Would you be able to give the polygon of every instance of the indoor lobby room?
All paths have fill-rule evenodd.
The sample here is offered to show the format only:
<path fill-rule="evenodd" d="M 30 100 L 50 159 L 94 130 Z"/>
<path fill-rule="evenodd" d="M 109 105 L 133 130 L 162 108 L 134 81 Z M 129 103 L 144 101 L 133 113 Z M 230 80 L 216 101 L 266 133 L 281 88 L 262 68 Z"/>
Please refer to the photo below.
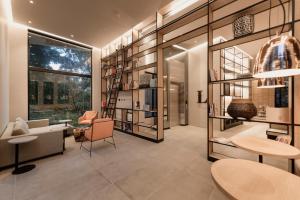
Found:
<path fill-rule="evenodd" d="M 97 0 L 0 0 L 0 200 L 182 200 L 227 200 L 231 199 L 248 200 L 300 200 L 300 0 Z"/>

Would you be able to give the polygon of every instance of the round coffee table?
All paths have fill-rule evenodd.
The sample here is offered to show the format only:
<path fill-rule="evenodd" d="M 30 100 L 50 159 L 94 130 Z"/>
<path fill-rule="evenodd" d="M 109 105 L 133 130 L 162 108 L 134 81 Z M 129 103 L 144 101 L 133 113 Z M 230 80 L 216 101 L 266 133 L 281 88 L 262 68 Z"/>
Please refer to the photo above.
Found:
<path fill-rule="evenodd" d="M 300 195 L 300 177 L 297 176 L 285 171 L 268 165 L 246 160 L 238 159 L 221 159 L 212 164 L 211 171 L 212 176 L 214 181 L 221 189 L 224 192 L 228 195 L 233 199 L 246 200 L 292 200 L 299 199 Z"/>
<path fill-rule="evenodd" d="M 37 139 L 39 137 L 37 136 L 23 136 L 25 137 L 20 137 L 13 139 L 9 140 L 8 143 L 16 145 L 15 146 L 15 168 L 13 172 L 11 173 L 15 175 L 25 173 L 35 168 L 35 165 L 31 164 L 32 165 L 24 165 L 20 167 L 19 166 L 19 145 L 22 144 L 31 142 Z"/>
<path fill-rule="evenodd" d="M 251 152 L 256 153 L 259 155 L 259 162 L 263 163 L 263 155 L 269 156 L 273 156 L 282 158 L 293 159 L 300 158 L 300 150 L 293 146 L 273 140 L 251 136 L 245 136 L 243 137 L 234 137 L 231 139 L 232 143 L 236 145 L 238 147 Z"/>

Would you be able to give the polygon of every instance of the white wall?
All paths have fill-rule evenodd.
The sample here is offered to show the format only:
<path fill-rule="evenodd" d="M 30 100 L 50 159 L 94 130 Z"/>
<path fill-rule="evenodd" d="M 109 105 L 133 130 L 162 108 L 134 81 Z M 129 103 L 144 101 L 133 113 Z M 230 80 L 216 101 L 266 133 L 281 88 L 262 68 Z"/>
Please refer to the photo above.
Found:
<path fill-rule="evenodd" d="M 28 120 L 28 56 L 27 54 L 28 46 L 27 42 L 28 32 L 27 28 L 16 24 L 12 24 L 9 28 L 10 64 L 9 81 L 10 85 L 9 88 L 10 94 L 9 121 L 15 121 L 16 117 L 21 117 Z M 100 49 L 93 49 L 92 57 L 93 73 L 93 84 L 92 97 L 93 105 L 92 103 L 93 110 L 100 111 L 101 85 L 100 63 L 101 53 Z"/>
<path fill-rule="evenodd" d="M 9 51 L 10 57 L 10 71 L 9 76 L 10 88 L 9 86 L 10 94 L 10 105 L 9 109 L 10 117 L 10 121 L 15 121 L 16 117 L 21 117 L 28 120 L 28 105 L 27 70 L 28 63 L 27 62 L 27 30 L 25 27 L 15 24 L 11 24 L 9 27 L 9 43 L 10 47 Z"/>
<path fill-rule="evenodd" d="M 189 98 L 188 97 L 189 105 L 189 125 L 201 127 L 207 127 L 207 105 L 202 103 L 201 104 L 197 103 L 198 95 L 197 91 L 202 90 L 202 100 L 204 101 L 207 97 L 207 45 L 203 44 L 197 47 L 196 47 L 189 51 L 188 70 L 188 90 Z"/>
<path fill-rule="evenodd" d="M 8 41 L 8 26 L 3 17 L 2 19 L 0 15 L 0 133 L 3 133 L 2 132 L 6 126 L 9 120 L 9 68 L 9 62 Z"/>
<path fill-rule="evenodd" d="M 92 92 L 92 109 L 99 112 L 101 111 L 101 69 L 100 71 L 101 65 L 101 50 L 99 49 L 93 48 L 92 57 L 92 65 L 93 69 L 92 70 Z"/>

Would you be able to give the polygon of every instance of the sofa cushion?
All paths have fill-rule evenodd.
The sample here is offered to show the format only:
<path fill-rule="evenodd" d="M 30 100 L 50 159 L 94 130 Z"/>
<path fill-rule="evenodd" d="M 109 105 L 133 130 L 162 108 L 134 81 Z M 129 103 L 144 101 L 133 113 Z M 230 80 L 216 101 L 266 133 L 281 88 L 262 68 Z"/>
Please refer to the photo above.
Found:
<path fill-rule="evenodd" d="M 22 135 L 27 134 L 29 134 L 29 130 L 27 125 L 25 121 L 19 120 L 17 120 L 14 126 L 13 131 L 11 135 L 14 136 Z"/>
<path fill-rule="evenodd" d="M 51 132 L 55 132 L 59 130 L 63 131 L 61 130 L 64 130 L 62 128 L 66 125 L 62 124 L 57 124 L 59 125 L 54 125 L 43 127 L 33 128 L 29 129 L 30 134 L 35 134 L 33 135 L 47 133 Z"/>
<path fill-rule="evenodd" d="M 18 121 L 22 123 L 22 127 L 26 127 L 24 128 L 29 129 L 29 127 L 26 121 L 20 117 L 17 117 L 16 119 L 16 123 Z"/>

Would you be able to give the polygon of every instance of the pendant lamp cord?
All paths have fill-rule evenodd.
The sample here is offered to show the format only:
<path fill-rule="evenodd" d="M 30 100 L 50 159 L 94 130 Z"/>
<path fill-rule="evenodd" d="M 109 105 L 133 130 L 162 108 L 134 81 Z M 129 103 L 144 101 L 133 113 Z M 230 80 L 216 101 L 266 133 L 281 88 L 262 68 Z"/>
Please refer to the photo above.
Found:
<path fill-rule="evenodd" d="M 272 37 L 271 30 L 271 13 L 272 5 L 272 1 L 270 0 L 269 3 L 269 25 L 268 23 L 269 27 L 269 31 L 268 29 L 269 34 L 269 38 L 271 41 L 271 35 Z"/>
<path fill-rule="evenodd" d="M 283 23 L 282 28 L 280 34 L 280 36 L 283 32 L 285 26 L 286 16 L 286 12 L 283 2 L 282 4 L 282 0 L 279 0 L 281 6 L 283 11 Z"/>

